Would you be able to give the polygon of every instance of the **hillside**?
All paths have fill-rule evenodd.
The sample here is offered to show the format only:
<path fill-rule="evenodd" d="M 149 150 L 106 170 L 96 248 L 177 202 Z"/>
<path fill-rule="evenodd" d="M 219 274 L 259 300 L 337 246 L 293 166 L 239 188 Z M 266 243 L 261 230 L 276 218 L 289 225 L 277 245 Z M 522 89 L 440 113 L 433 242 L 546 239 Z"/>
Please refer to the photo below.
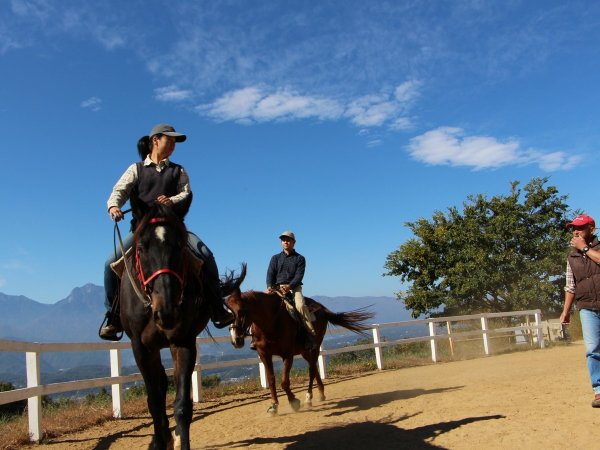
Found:
<path fill-rule="evenodd" d="M 52 304 L 44 304 L 23 296 L 6 295 L 0 292 L 0 339 L 18 340 L 32 342 L 100 342 L 97 332 L 105 312 L 103 302 L 104 288 L 93 284 L 88 284 L 76 288 L 64 299 Z M 87 373 L 91 370 L 103 376 L 108 373 L 108 355 L 99 356 L 99 352 L 68 352 L 47 354 L 42 357 L 41 369 L 44 379 L 56 381 L 72 378 L 81 371 Z M 410 320 L 409 314 L 398 301 L 390 297 L 338 297 L 314 296 L 313 298 L 335 312 L 346 311 L 367 307 L 376 314 L 372 323 L 377 323 Z M 23 353 L 0 353 L 0 380 L 22 385 L 25 379 L 25 366 Z M 229 359 L 233 357 L 247 357 L 253 354 L 250 350 L 235 350 L 231 345 L 217 344 L 203 348 L 202 360 Z M 123 352 L 122 361 L 123 366 L 135 366 L 131 352 Z M 228 334 L 228 329 L 217 330 L 210 326 L 210 333 L 215 336 L 224 336 Z M 232 372 L 228 376 L 239 376 Z M 205 331 L 201 336 L 208 336 Z"/>

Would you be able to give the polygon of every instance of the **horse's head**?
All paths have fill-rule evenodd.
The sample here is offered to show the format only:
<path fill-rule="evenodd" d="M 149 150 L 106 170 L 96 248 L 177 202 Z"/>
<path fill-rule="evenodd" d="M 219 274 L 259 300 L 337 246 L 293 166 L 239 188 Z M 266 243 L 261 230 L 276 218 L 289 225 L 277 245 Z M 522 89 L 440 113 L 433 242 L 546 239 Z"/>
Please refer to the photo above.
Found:
<path fill-rule="evenodd" d="M 246 305 L 246 300 L 240 289 L 241 284 L 245 278 L 246 274 L 246 264 L 243 264 L 241 272 L 239 277 L 235 278 L 231 274 L 225 282 L 226 289 L 229 294 L 225 301 L 226 305 L 232 312 L 235 318 L 233 323 L 229 327 L 232 345 L 236 348 L 242 348 L 244 345 L 245 336 L 248 328 L 251 324 Z"/>
<path fill-rule="evenodd" d="M 183 298 L 183 292 L 186 284 L 188 268 L 185 250 L 187 243 L 187 232 L 182 222 L 170 208 L 156 203 L 142 219 L 137 227 L 134 237 L 135 259 L 136 269 L 139 282 L 151 304 L 153 316 L 158 326 L 164 329 L 172 329 L 178 322 L 181 313 L 180 308 Z"/>

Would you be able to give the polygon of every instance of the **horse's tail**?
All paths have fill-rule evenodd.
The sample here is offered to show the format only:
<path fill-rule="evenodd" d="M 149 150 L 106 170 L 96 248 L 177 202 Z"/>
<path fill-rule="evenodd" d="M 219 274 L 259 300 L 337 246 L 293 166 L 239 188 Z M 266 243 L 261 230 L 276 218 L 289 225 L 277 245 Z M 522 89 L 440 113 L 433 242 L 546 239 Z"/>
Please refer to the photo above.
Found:
<path fill-rule="evenodd" d="M 325 307 L 323 307 L 327 321 L 333 325 L 342 327 L 359 334 L 365 334 L 366 331 L 373 328 L 366 323 L 374 317 L 374 313 L 368 310 L 369 307 L 361 308 L 345 312 L 334 313 Z"/>

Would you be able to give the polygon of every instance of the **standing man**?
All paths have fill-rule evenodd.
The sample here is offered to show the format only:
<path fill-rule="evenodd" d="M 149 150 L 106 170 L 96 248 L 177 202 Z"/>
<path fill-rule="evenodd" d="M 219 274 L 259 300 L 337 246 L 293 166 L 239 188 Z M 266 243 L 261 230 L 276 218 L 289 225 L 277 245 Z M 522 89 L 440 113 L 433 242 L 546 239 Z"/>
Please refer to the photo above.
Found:
<path fill-rule="evenodd" d="M 595 222 L 593 218 L 587 215 L 580 215 L 567 225 L 573 231 L 573 237 L 570 243 L 572 248 L 567 258 L 565 301 L 560 320 L 561 324 L 569 324 L 571 308 L 574 301 L 580 313 L 582 332 L 586 351 L 587 365 L 593 390 L 595 394 L 591 407 L 600 408 L 600 243 L 595 234 Z"/>
<path fill-rule="evenodd" d="M 268 293 L 272 293 L 276 290 L 280 290 L 283 294 L 292 293 L 296 309 L 299 313 L 307 329 L 314 338 L 315 330 L 312 322 L 315 320 L 314 314 L 309 311 L 305 303 L 304 297 L 302 293 L 302 282 L 304 275 L 306 263 L 305 258 L 294 249 L 296 241 L 294 233 L 290 231 L 285 231 L 279 236 L 283 251 L 275 255 L 271 258 L 267 273 L 266 281 Z"/>

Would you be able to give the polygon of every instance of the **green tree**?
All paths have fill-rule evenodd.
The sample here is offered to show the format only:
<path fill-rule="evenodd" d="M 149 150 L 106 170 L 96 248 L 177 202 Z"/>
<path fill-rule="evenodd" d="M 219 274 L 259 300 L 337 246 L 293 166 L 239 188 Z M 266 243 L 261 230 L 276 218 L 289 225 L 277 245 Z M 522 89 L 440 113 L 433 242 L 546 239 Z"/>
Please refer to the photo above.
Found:
<path fill-rule="evenodd" d="M 555 186 L 545 186 L 549 178 L 534 178 L 521 190 L 517 181 L 512 182 L 510 193 L 489 198 L 482 194 L 471 196 L 464 202 L 462 211 L 455 207 L 448 208 L 447 214 L 435 212 L 431 221 L 422 218 L 406 224 L 415 236 L 388 255 L 385 265 L 387 276 L 399 276 L 402 282 L 409 285 L 408 290 L 396 294 L 415 318 L 423 314 L 431 316 L 454 315 L 487 312 L 500 312 L 540 308 L 546 313 L 557 313 L 561 310 L 568 240 L 565 225 L 570 214 L 566 201 L 567 197 L 559 195 Z"/>

